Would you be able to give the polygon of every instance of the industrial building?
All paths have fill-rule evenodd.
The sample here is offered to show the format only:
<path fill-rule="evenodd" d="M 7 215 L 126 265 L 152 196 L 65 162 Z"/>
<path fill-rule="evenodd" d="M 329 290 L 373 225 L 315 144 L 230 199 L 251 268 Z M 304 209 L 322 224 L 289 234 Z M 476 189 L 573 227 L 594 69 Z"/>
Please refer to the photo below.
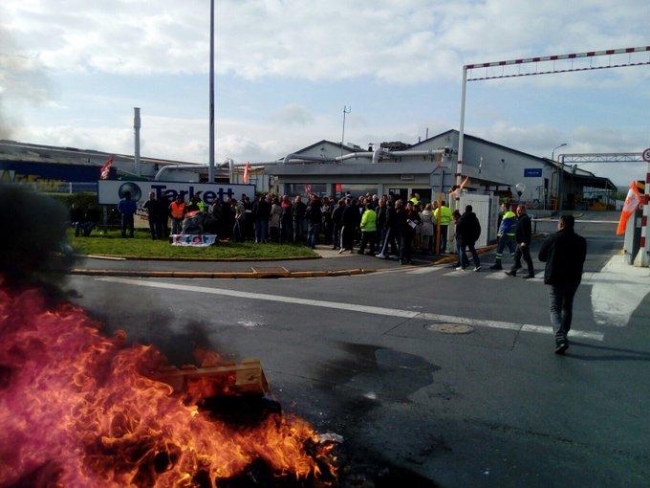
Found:
<path fill-rule="evenodd" d="M 249 182 L 255 184 L 258 191 L 292 195 L 313 193 L 332 196 L 393 193 L 405 197 L 417 192 L 421 199 L 427 201 L 449 193 L 456 183 L 458 131 L 450 130 L 411 145 L 400 142 L 382 143 L 376 147 L 365 148 L 323 140 L 287 155 L 276 161 L 251 163 L 248 170 Z M 600 202 L 606 205 L 612 203 L 616 187 L 611 181 L 575 167 L 560 165 L 550 159 L 539 157 L 470 135 L 465 135 L 462 175 L 464 180 L 463 192 L 478 195 L 493 195 L 517 201 L 523 201 L 538 209 L 555 209 L 561 193 L 565 209 L 582 208 L 588 203 Z M 101 168 L 109 157 L 114 156 L 109 179 L 207 182 L 208 170 L 206 165 L 143 157 L 136 163 L 134 156 L 90 150 L 23 143 L 1 140 L 0 145 L 0 182 L 24 182 L 50 192 L 95 191 Z M 244 183 L 244 167 L 227 160 L 215 168 L 215 180 L 221 182 Z"/>

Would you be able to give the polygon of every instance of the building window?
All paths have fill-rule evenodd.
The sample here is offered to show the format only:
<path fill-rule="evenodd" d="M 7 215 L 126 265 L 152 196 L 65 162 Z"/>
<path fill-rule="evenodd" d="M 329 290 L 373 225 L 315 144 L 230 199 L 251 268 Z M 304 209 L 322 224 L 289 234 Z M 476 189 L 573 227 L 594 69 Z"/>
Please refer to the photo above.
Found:
<path fill-rule="evenodd" d="M 327 196 L 327 184 L 322 184 L 299 183 L 297 184 L 285 184 L 286 194 L 292 197 L 296 195 L 300 195 L 303 197 L 307 197 L 313 193 L 320 197 Z"/>
<path fill-rule="evenodd" d="M 378 188 L 376 185 L 372 186 L 368 185 L 362 185 L 346 184 L 344 183 L 340 184 L 338 183 L 334 185 L 335 191 L 335 197 L 340 197 L 345 196 L 348 192 L 354 197 L 365 196 L 368 192 L 371 196 L 378 193 Z"/>

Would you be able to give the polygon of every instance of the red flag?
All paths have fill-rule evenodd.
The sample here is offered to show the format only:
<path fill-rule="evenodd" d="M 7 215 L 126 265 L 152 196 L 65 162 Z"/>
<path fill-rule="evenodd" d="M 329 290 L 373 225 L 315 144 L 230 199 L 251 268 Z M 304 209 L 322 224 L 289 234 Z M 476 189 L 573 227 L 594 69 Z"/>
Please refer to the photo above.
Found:
<path fill-rule="evenodd" d="M 246 185 L 248 183 L 249 179 L 250 166 L 248 162 L 245 165 L 244 170 L 243 177 L 243 181 Z"/>
<path fill-rule="evenodd" d="M 624 203 L 616 233 L 617 235 L 621 235 L 625 234 L 626 226 L 630 217 L 636 210 L 641 203 L 642 198 L 637 186 L 636 182 L 633 181 L 630 186 Z"/>
<path fill-rule="evenodd" d="M 110 171 L 113 161 L 114 156 L 112 154 L 106 161 L 102 167 L 101 166 L 100 175 L 100 179 L 105 180 L 109 178 Z"/>

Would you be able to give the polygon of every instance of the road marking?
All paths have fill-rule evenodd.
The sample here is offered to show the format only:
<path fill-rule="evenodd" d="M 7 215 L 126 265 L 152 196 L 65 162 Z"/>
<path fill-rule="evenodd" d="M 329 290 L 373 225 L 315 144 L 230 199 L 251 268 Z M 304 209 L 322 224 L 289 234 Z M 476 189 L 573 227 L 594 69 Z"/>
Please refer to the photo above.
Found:
<path fill-rule="evenodd" d="M 487 279 L 498 280 L 502 280 L 508 278 L 508 276 L 504 273 L 506 272 L 492 272 L 490 273 L 485 275 L 486 280 Z"/>
<path fill-rule="evenodd" d="M 427 267 L 424 267 L 413 270 L 410 270 L 405 273 L 411 275 L 426 274 L 442 270 L 446 268 L 443 266 L 431 266 Z"/>
<path fill-rule="evenodd" d="M 552 328 L 518 323 L 477 319 L 405 310 L 345 303 L 266 294 L 181 284 L 113 277 L 95 278 L 100 281 L 153 288 L 199 293 L 255 300 L 259 300 L 326 308 L 377 315 L 449 323 L 454 323 L 482 327 L 548 334 L 553 334 Z M 569 335 L 599 341 L 603 340 L 604 334 L 597 332 L 584 332 L 572 330 Z"/>
<path fill-rule="evenodd" d="M 650 291 L 650 269 L 625 264 L 623 256 L 615 254 L 600 272 L 585 276 L 583 283 L 592 285 L 591 296 L 592 307 L 596 323 L 603 325 L 610 325 L 622 327 L 627 325 L 632 315 Z"/>

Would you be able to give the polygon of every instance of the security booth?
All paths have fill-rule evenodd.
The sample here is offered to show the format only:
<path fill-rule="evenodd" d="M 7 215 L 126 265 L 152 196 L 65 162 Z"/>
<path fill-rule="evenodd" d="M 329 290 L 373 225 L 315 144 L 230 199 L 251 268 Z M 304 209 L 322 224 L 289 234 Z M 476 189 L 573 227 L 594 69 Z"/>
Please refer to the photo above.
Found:
<path fill-rule="evenodd" d="M 498 197 L 489 195 L 482 195 L 474 193 L 463 193 L 460 197 L 457 208 L 462 215 L 467 205 L 471 205 L 478 219 L 481 226 L 481 234 L 475 245 L 476 248 L 485 247 L 491 242 L 496 239 L 498 214 L 499 210 L 499 201 Z"/>

